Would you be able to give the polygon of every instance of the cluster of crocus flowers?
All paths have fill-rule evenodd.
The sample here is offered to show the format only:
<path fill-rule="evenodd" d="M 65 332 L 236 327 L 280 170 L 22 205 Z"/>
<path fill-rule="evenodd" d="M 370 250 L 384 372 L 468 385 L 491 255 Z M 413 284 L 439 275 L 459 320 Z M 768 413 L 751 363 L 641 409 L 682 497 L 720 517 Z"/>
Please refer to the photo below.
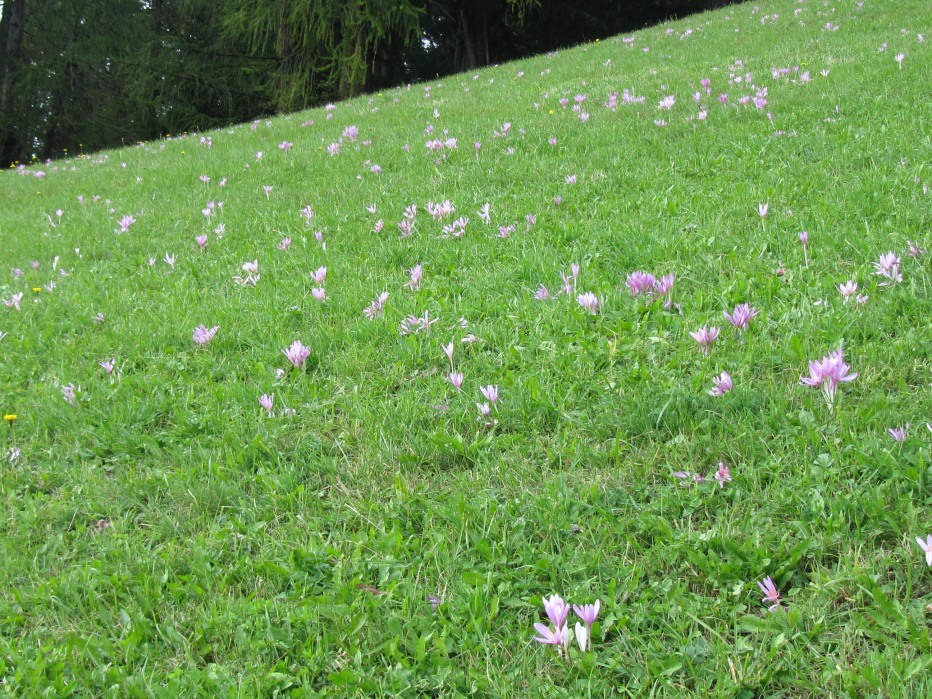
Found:
<path fill-rule="evenodd" d="M 720 330 L 717 326 L 710 327 L 702 326 L 700 329 L 694 332 L 690 332 L 690 336 L 699 344 L 703 352 L 704 353 L 708 353 L 713 342 L 719 337 Z"/>
<path fill-rule="evenodd" d="M 668 297 L 664 307 L 669 309 L 670 305 L 669 295 L 672 291 L 675 280 L 675 275 L 671 273 L 663 276 L 660 280 L 650 274 L 642 271 L 634 271 L 628 275 L 625 282 L 631 296 L 647 295 L 653 297 Z"/>
<path fill-rule="evenodd" d="M 718 483 L 720 488 L 724 488 L 725 483 L 732 481 L 730 468 L 722 462 L 720 462 L 715 473 L 711 477 L 707 478 L 698 473 L 691 473 L 687 471 L 674 471 L 673 476 L 681 480 L 681 485 L 685 487 L 689 487 L 693 485 L 700 485 L 713 480 Z"/>
<path fill-rule="evenodd" d="M 598 315 L 600 303 L 599 300 L 593 292 L 589 291 L 577 296 L 577 302 L 586 311 L 594 315 Z"/>
<path fill-rule="evenodd" d="M 210 342 L 219 329 L 219 326 L 214 326 L 209 329 L 201 323 L 193 332 L 193 341 L 199 345 L 204 345 Z"/>
<path fill-rule="evenodd" d="M 900 272 L 901 258 L 891 251 L 881 255 L 878 262 L 874 264 L 876 275 L 883 277 L 888 281 L 881 282 L 880 286 L 887 286 L 902 281 L 902 276 Z"/>
<path fill-rule="evenodd" d="M 296 369 L 302 367 L 310 355 L 311 351 L 309 347 L 304 346 L 298 339 L 287 348 L 283 350 L 283 353 Z"/>
<path fill-rule="evenodd" d="M 839 383 L 853 381 L 859 374 L 849 372 L 850 367 L 845 363 L 843 349 L 831 352 L 821 360 L 809 362 L 810 377 L 800 377 L 800 384 L 812 387 L 821 387 L 829 405 L 833 405 L 835 396 Z"/>
<path fill-rule="evenodd" d="M 719 376 L 713 378 L 713 382 L 714 386 L 708 393 L 714 397 L 720 397 L 733 389 L 733 381 L 728 372 L 723 371 Z"/>
<path fill-rule="evenodd" d="M 570 643 L 570 630 L 567 620 L 571 606 L 558 595 L 554 594 L 549 598 L 542 598 L 545 611 L 553 627 L 538 622 L 533 625 L 538 635 L 533 639 L 540 643 L 557 646 L 559 650 L 568 648 Z M 582 623 L 576 622 L 574 629 L 574 634 L 581 651 L 585 652 L 591 648 L 592 627 L 599 613 L 601 606 L 600 600 L 596 600 L 594 604 L 588 605 L 573 605 L 572 609 Z"/>
<path fill-rule="evenodd" d="M 750 320 L 757 316 L 759 312 L 756 308 L 750 306 L 748 303 L 736 305 L 731 315 L 726 311 L 723 312 L 724 316 L 734 327 L 740 331 L 744 331 L 748 330 Z"/>
<path fill-rule="evenodd" d="M 370 321 L 382 315 L 385 303 L 389 295 L 388 292 L 382 292 L 376 299 L 372 301 L 368 307 L 363 310 L 363 312 Z"/>

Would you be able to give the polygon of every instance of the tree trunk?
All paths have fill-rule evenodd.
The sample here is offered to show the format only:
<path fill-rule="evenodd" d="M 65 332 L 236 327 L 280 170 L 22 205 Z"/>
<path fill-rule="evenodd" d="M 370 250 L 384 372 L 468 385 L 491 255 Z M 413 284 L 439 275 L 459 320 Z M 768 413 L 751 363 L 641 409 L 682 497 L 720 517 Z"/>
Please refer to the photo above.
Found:
<path fill-rule="evenodd" d="M 15 74 L 22 56 L 22 47 L 24 31 L 25 0 L 7 0 L 3 7 L 3 15 L 0 25 L 2 32 L 2 53 L 0 53 L 0 165 L 8 165 L 17 160 L 21 150 L 13 125 L 13 91 L 15 80 Z"/>

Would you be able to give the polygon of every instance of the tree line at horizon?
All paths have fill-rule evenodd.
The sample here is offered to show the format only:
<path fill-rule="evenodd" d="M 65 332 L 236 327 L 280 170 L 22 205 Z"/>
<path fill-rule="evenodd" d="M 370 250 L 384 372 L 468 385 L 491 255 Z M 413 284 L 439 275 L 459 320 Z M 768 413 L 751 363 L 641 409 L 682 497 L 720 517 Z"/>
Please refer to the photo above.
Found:
<path fill-rule="evenodd" d="M 275 113 L 293 111 L 400 84 L 425 80 L 577 44 L 726 4 L 735 0 L 226 0 L 220 4 L 214 0 L 2 0 L 0 12 L 0 167 L 118 146 L 180 132 L 207 130 Z"/>

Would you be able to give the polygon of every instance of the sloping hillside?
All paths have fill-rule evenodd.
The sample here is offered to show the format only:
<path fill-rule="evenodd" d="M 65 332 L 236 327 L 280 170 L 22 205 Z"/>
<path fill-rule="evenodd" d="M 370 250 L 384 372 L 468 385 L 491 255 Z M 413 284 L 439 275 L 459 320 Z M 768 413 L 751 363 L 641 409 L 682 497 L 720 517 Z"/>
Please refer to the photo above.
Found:
<path fill-rule="evenodd" d="M 0 487 L 5 514 L 0 524 L 0 691 L 15 696 L 735 696 L 925 696 L 931 694 L 929 616 L 932 600 L 932 313 L 931 6 L 921 1 L 806 2 L 738 6 L 550 55 L 213 133 L 187 135 L 0 174 Z M 577 617 L 562 617 L 554 594 L 579 605 L 601 602 L 588 651 L 534 642 L 574 635 Z"/>

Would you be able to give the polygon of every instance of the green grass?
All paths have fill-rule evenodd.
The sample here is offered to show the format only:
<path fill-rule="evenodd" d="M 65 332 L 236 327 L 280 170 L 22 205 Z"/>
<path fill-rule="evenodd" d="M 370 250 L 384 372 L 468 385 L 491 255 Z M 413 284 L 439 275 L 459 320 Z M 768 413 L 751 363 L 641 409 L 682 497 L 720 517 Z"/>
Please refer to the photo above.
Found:
<path fill-rule="evenodd" d="M 209 149 L 196 135 L 0 174 L 0 300 L 24 293 L 20 311 L 0 306 L 0 411 L 19 416 L 1 435 L 0 696 L 191 697 L 532 696 L 921 697 L 930 695 L 932 575 L 914 538 L 932 533 L 932 302 L 930 296 L 932 106 L 928 99 L 932 8 L 919 0 L 737 6 L 564 52 L 341 103 L 328 121 L 323 109 L 214 132 Z M 602 601 L 592 652 L 562 656 L 532 640 L 543 597 L 556 593 L 577 604 Z M 799 381 L 808 363 L 841 346 L 857 380 L 841 385 L 834 409 Z M 672 308 L 629 295 L 624 279 L 636 270 L 676 275 Z M 556 295 L 573 262 L 581 266 L 577 291 L 597 294 L 602 312 L 590 316 L 570 297 L 535 301 L 540 283 Z M 449 198 L 470 221 L 463 238 L 446 238 L 424 207 Z M 720 461 L 731 467 L 732 482 L 683 487 L 673 472 L 714 473 Z M 884 288 L 873 264 L 888 250 L 902 256 L 902 282 Z M 480 385 L 501 390 L 493 427 L 476 419 Z M 768 91 L 765 109 L 739 105 L 745 72 Z M 761 311 L 742 335 L 721 313 L 747 301 Z M 281 350 L 298 338 L 313 350 L 305 369 L 292 370 Z M 709 323 L 723 328 L 707 357 L 688 334 Z M 756 583 L 769 575 L 785 604 L 769 613 Z M 431 331 L 402 337 L 401 320 L 429 312 Z M 443 345 L 452 340 L 464 390 L 451 387 Z M 308 272 L 327 265 L 326 302 L 315 301 Z M 419 206 L 414 236 L 402 238 L 396 225 L 411 202 Z M 734 377 L 735 390 L 718 399 L 706 393 L 723 370 Z M 426 151 L 425 140 L 459 139 L 440 163 Z M 646 102 L 607 109 L 608 94 L 626 89 Z M 845 304 L 836 286 L 850 279 L 869 300 Z M 200 324 L 221 327 L 209 345 L 195 346 L 191 332 Z M 254 289 L 232 280 L 253 259 L 261 276 Z M 361 134 L 331 157 L 326 150 L 353 123 Z M 369 321 L 361 311 L 386 290 L 384 316 Z M 704 122 L 691 97 L 710 78 Z M 581 94 L 587 123 L 558 101 Z M 425 269 L 419 291 L 403 287 L 416 263 Z M 122 376 L 111 382 L 98 362 L 113 357 Z M 886 430 L 908 423 L 908 439 L 899 445 Z M 275 394 L 274 418 L 258 405 L 260 394 Z M 225 202 L 210 222 L 200 213 L 209 200 Z M 61 394 L 69 382 L 82 388 L 74 407 Z M 124 213 L 138 219 L 127 234 L 114 233 Z M 797 234 L 809 231 L 808 268 Z M 309 228 L 299 212 L 310 203 L 316 213 Z M 909 240 L 924 249 L 917 259 L 904 254 Z M 491 203 L 491 226 L 476 212 Z M 777 80 L 770 69 L 799 67 Z"/>

